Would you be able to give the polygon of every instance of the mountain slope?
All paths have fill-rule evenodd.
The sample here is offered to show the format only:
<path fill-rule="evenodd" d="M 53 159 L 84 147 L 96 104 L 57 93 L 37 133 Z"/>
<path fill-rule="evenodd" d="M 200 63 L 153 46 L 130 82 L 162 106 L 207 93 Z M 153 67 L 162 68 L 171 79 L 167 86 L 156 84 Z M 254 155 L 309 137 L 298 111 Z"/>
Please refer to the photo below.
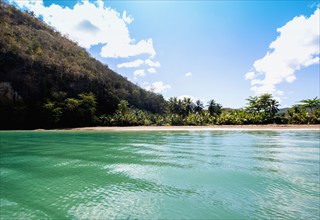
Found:
<path fill-rule="evenodd" d="M 1 119 L 6 125 L 3 122 L 1 126 L 3 128 L 10 126 L 34 127 L 43 126 L 41 115 L 43 105 L 49 100 L 54 101 L 69 98 L 77 98 L 80 94 L 89 93 L 94 95 L 97 103 L 96 110 L 97 115 L 107 114 L 111 114 L 115 111 L 120 100 L 124 99 L 128 101 L 131 106 L 137 108 L 155 113 L 162 113 L 164 110 L 165 101 L 162 96 L 144 90 L 113 71 L 98 61 L 93 58 L 82 48 L 75 43 L 64 37 L 58 32 L 33 16 L 32 13 L 22 12 L 12 6 L 0 1 L 0 81 Z M 19 120 L 14 112 L 18 109 L 24 113 L 18 113 Z"/>

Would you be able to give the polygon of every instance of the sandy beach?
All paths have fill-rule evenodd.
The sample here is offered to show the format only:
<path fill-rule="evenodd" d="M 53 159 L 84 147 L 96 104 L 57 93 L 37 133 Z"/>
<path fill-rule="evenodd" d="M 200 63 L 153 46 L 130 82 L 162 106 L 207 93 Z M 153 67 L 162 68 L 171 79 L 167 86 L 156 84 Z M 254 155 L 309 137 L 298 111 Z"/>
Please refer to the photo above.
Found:
<path fill-rule="evenodd" d="M 112 131 L 196 131 L 227 130 L 311 130 L 320 131 L 320 125 L 281 125 L 272 124 L 268 125 L 226 125 L 204 126 L 143 126 L 121 127 L 89 127 L 73 128 L 70 130 L 81 130 Z"/>

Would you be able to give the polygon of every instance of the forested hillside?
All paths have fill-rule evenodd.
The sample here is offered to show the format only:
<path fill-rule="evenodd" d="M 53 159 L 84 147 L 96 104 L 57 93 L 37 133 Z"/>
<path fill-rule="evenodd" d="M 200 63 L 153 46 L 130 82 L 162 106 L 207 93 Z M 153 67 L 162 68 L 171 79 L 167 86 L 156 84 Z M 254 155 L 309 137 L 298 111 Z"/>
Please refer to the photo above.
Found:
<path fill-rule="evenodd" d="M 188 98 L 180 99 L 174 96 L 167 101 L 160 95 L 146 91 L 110 69 L 105 65 L 91 57 L 86 51 L 34 16 L 33 12 L 22 12 L 10 5 L 0 0 L 0 129 L 64 128 L 69 127 L 92 126 L 98 125 L 103 126 L 171 125 L 183 125 L 268 124 L 272 123 L 283 124 L 320 124 L 320 101 L 318 97 L 298 101 L 296 105 L 284 110 L 279 109 L 280 104 L 270 93 L 247 98 L 247 106 L 239 109 L 224 108 L 212 98 L 207 104 L 199 100 L 195 101 Z"/>
<path fill-rule="evenodd" d="M 132 83 L 122 76 L 116 73 L 100 62 L 91 57 L 86 51 L 34 16 L 32 12 L 21 12 L 12 6 L 0 1 L 0 86 L 1 128 L 30 128 L 47 127 L 59 119 L 59 126 L 72 126 L 89 125 L 93 123 L 95 115 L 114 114 L 121 100 L 127 100 L 131 107 L 154 113 L 164 113 L 165 101 L 162 96 L 145 90 Z"/>

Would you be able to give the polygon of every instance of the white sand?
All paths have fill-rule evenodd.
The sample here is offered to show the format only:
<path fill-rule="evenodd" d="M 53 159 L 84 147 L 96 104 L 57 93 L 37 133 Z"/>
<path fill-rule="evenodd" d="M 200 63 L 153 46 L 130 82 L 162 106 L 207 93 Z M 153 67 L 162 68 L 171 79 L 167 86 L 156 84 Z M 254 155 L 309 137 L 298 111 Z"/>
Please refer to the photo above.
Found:
<path fill-rule="evenodd" d="M 320 125 L 279 125 L 272 124 L 268 125 L 226 125 L 204 126 L 143 126 L 121 127 L 89 127 L 73 128 L 70 130 L 93 130 L 102 131 L 104 130 L 109 131 L 200 131 L 223 130 L 311 130 L 320 131 Z"/>

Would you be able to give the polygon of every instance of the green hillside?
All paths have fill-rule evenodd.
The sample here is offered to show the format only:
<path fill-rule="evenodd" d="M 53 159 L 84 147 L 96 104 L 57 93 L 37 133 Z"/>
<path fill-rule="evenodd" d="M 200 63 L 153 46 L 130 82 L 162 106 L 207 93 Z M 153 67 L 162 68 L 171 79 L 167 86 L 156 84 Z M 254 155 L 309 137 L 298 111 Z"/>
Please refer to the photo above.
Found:
<path fill-rule="evenodd" d="M 283 111 L 279 110 L 280 104 L 270 93 L 247 98 L 248 103 L 244 108 L 238 109 L 223 108 L 221 104 L 212 99 L 205 103 L 200 100 L 195 101 L 188 98 L 180 99 L 176 97 L 172 97 L 167 101 L 160 95 L 147 91 L 132 83 L 89 55 L 85 50 L 43 22 L 36 18 L 32 12 L 22 12 L 10 5 L 0 0 L 0 129 L 64 128 L 69 127 L 92 126 L 128 126 L 151 125 L 225 125 L 268 124 L 272 123 L 283 124 L 320 124 L 320 101 L 318 97 L 301 100 L 295 105 Z"/>
<path fill-rule="evenodd" d="M 89 107 L 93 107 L 94 115 L 114 114 L 121 100 L 127 100 L 131 107 L 154 113 L 163 113 L 165 105 L 165 99 L 160 95 L 149 92 L 132 83 L 122 76 L 116 73 L 100 62 L 91 57 L 85 50 L 37 18 L 32 13 L 22 12 L 12 6 L 0 1 L 0 79 L 1 129 L 8 128 L 30 128 L 47 127 L 55 116 L 55 111 L 61 110 L 61 103 L 68 107 L 78 109 L 82 107 L 87 112 L 79 115 L 77 122 L 70 121 L 75 112 L 60 112 L 65 119 L 60 122 L 59 126 L 71 126 L 88 125 L 93 124 Z M 71 118 L 67 119 L 68 113 Z"/>

